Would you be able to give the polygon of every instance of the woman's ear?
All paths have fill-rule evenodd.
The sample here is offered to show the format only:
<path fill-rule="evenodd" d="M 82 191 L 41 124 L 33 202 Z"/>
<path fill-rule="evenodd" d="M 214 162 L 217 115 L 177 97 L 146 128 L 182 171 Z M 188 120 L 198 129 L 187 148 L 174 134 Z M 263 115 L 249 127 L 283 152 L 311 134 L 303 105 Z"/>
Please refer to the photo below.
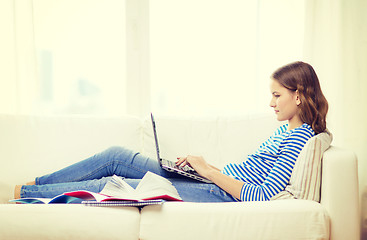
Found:
<path fill-rule="evenodd" d="M 301 100 L 299 96 L 299 92 L 300 91 L 296 90 L 296 95 L 295 93 L 296 100 L 295 98 L 297 106 L 299 106 L 301 104 Z"/>

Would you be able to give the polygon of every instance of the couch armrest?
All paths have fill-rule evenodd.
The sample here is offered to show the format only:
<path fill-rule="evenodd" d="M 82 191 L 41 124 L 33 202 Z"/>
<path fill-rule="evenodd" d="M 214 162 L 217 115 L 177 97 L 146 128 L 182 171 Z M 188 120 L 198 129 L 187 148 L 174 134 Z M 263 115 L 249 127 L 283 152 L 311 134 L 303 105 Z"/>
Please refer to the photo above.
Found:
<path fill-rule="evenodd" d="M 331 226 L 330 239 L 334 240 L 351 239 L 359 239 L 360 235 L 359 212 L 358 174 L 357 157 L 353 152 L 332 146 L 324 153 L 323 160 L 321 196 L 321 204 L 325 207 L 329 214 L 331 221 Z"/>

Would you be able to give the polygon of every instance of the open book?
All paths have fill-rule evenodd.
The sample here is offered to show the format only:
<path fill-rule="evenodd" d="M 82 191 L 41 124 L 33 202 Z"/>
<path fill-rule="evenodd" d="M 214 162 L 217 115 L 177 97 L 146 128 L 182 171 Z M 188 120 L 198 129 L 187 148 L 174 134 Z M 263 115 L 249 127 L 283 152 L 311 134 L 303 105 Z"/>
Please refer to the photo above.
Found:
<path fill-rule="evenodd" d="M 115 175 L 106 184 L 102 191 L 99 193 L 92 192 L 84 190 L 73 191 L 64 193 L 51 199 L 43 198 L 25 198 L 10 200 L 10 202 L 23 203 L 42 203 L 46 204 L 65 203 L 80 203 L 81 201 L 94 201 L 98 202 L 115 201 L 135 201 L 137 202 L 153 200 L 182 201 L 182 200 L 177 191 L 170 181 L 162 177 L 151 172 L 147 172 L 135 189 L 125 182 L 122 178 Z"/>

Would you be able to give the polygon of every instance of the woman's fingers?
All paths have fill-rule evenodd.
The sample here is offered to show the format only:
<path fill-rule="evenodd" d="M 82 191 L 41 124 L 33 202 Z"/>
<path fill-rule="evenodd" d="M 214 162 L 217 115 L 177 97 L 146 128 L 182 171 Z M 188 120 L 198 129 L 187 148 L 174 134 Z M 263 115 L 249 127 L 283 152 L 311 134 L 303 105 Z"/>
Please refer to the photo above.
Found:
<path fill-rule="evenodd" d="M 181 166 L 183 163 L 185 167 L 186 163 L 186 159 L 188 158 L 184 157 L 177 158 L 178 161 L 176 161 L 176 165 L 179 166 Z"/>

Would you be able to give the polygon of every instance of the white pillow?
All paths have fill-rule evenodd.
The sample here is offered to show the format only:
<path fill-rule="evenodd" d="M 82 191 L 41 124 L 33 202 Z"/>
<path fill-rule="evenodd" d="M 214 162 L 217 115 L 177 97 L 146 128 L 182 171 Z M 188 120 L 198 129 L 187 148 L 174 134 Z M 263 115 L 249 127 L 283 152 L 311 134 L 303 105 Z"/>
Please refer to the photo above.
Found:
<path fill-rule="evenodd" d="M 321 175 L 322 159 L 323 153 L 328 149 L 332 140 L 332 134 L 328 130 L 309 139 L 300 153 L 294 167 L 289 183 L 286 187 L 285 190 L 276 195 L 271 198 L 271 200 L 282 199 L 300 199 L 311 200 L 319 202 L 320 200 Z"/>

